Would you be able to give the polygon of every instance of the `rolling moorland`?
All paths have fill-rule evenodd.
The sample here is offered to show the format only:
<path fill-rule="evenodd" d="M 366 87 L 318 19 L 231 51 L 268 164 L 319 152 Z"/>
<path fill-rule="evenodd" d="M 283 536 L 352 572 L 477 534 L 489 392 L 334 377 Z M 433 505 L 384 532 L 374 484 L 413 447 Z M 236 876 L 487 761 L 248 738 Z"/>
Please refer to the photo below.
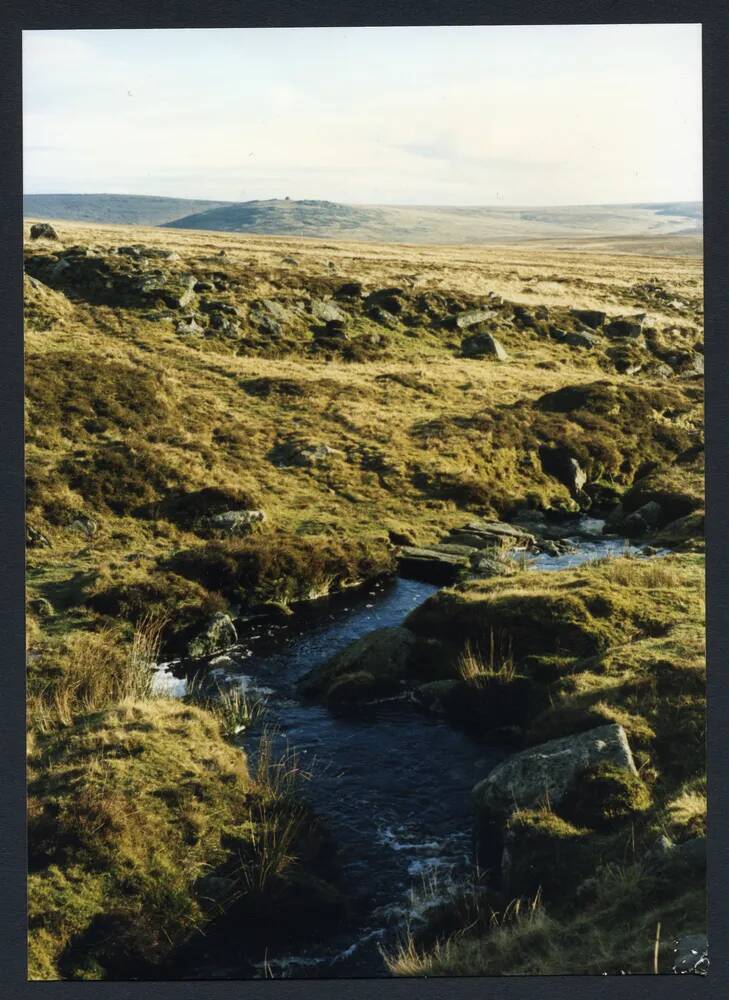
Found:
<path fill-rule="evenodd" d="M 398 572 L 433 584 L 406 617 L 329 651 L 286 692 L 295 710 L 365 732 L 394 700 L 434 733 L 454 731 L 480 754 L 498 747 L 499 760 L 463 793 L 458 834 L 470 843 L 468 874 L 383 941 L 373 975 L 473 975 L 697 971 L 706 928 L 703 595 L 703 273 L 691 236 L 640 240 L 642 253 L 605 252 L 588 239 L 568 251 L 549 246 L 411 246 L 65 222 L 33 239 L 27 222 L 25 250 L 29 888 L 30 978 L 114 979 L 276 974 L 276 956 L 312 953 L 347 926 L 362 927 L 346 844 L 317 808 L 316 768 L 307 781 L 295 744 L 282 755 L 260 699 L 214 681 L 215 668 L 258 638 L 261 622 L 292 627 L 323 605 L 335 616 Z M 552 568 L 573 551 L 604 522 L 613 555 Z M 174 671 L 189 682 L 181 699 L 159 692 L 152 666 L 175 659 Z M 446 796 L 449 771 L 440 762 L 427 798 Z M 346 975 L 332 962 L 294 974 Z"/>
<path fill-rule="evenodd" d="M 229 203 L 222 203 L 127 195 L 49 195 L 25 195 L 24 212 L 27 217 L 243 233 L 423 244 L 486 244 L 540 240 L 559 241 L 558 247 L 569 248 L 569 241 L 593 238 L 600 249 L 654 253 L 701 254 L 703 211 L 701 203 L 684 202 L 614 206 L 593 206 L 552 208 L 480 206 L 389 206 L 348 205 L 319 200 L 292 200 L 285 198 Z M 647 249 L 639 244 L 645 238 L 663 237 L 660 247 L 654 242 Z M 611 239 L 619 241 L 614 248 L 602 244 Z M 676 243 L 670 242 L 673 236 L 683 237 Z"/>

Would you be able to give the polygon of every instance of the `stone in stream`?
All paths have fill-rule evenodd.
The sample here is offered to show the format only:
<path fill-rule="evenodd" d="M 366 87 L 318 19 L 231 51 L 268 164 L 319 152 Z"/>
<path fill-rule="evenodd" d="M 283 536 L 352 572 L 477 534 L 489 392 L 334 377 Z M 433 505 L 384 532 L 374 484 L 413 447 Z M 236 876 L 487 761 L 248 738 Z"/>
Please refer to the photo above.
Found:
<path fill-rule="evenodd" d="M 518 525 L 504 522 L 482 520 L 469 521 L 462 529 L 452 529 L 450 541 L 457 544 L 471 545 L 477 548 L 495 547 L 503 545 L 532 547 L 536 546 L 536 539 L 534 535 Z"/>
<path fill-rule="evenodd" d="M 454 553 L 441 550 L 438 546 L 426 547 L 405 546 L 401 549 L 398 557 L 399 571 L 402 576 L 408 577 L 438 584 L 446 584 L 456 582 L 461 572 L 470 568 L 471 562 L 468 554 Z"/>
<path fill-rule="evenodd" d="M 231 618 L 226 613 L 218 612 L 211 617 L 194 637 L 187 642 L 186 655 L 191 658 L 198 658 L 209 655 L 219 650 L 227 648 L 236 643 L 238 638 L 235 626 Z"/>
<path fill-rule="evenodd" d="M 347 646 L 325 663 L 304 677 L 299 685 L 300 692 L 306 697 L 322 698 L 326 703 L 342 706 L 365 701 L 397 692 L 409 668 L 416 645 L 423 644 L 413 633 L 402 627 L 385 627 L 368 633 Z"/>
<path fill-rule="evenodd" d="M 520 809 L 533 809 L 547 801 L 553 806 L 558 806 L 579 781 L 581 773 L 594 766 L 608 764 L 637 776 L 637 771 L 625 731 L 621 725 L 610 724 L 554 740 L 527 749 L 515 755 L 496 767 L 486 778 L 474 787 L 473 796 L 481 818 L 503 820 Z"/>

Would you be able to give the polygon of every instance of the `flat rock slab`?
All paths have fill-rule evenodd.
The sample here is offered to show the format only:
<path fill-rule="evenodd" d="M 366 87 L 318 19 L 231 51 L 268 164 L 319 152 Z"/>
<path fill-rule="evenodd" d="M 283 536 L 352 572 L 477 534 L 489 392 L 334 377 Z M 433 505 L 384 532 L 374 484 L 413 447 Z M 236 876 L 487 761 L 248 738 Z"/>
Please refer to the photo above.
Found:
<path fill-rule="evenodd" d="M 553 740 L 520 752 L 498 766 L 472 790 L 478 809 L 484 814 L 504 818 L 521 809 L 532 809 L 547 801 L 554 806 L 561 801 L 585 769 L 598 764 L 609 764 L 638 774 L 624 728 L 616 724 L 609 724 L 584 732 Z"/>
<path fill-rule="evenodd" d="M 430 582 L 442 584 L 454 582 L 458 577 L 462 570 L 470 568 L 470 559 L 468 554 L 452 553 L 436 548 L 422 548 L 411 546 L 401 548 L 398 558 L 399 562 L 399 572 L 403 576 Z"/>

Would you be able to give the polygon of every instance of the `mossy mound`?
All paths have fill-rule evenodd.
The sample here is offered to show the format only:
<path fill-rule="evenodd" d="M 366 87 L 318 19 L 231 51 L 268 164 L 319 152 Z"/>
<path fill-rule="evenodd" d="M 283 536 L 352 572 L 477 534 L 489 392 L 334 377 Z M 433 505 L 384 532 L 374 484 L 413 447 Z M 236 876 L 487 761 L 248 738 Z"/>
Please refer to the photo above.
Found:
<path fill-rule="evenodd" d="M 607 764 L 601 764 L 588 769 L 580 774 L 579 780 L 559 805 L 560 814 L 580 826 L 596 829 L 608 829 L 650 808 L 651 802 L 650 792 L 639 776 L 624 768 L 620 768 Z"/>
<path fill-rule="evenodd" d="M 393 571 L 394 559 L 391 551 L 384 541 L 370 540 L 349 541 L 319 536 L 291 536 L 268 531 L 254 538 L 239 540 L 213 540 L 205 544 L 180 551 L 168 560 L 166 568 L 183 577 L 197 582 L 208 590 L 221 592 L 247 605 L 266 602 L 287 604 L 314 599 Z"/>
<path fill-rule="evenodd" d="M 215 719 L 197 708 L 161 700 L 147 703 L 130 703 L 81 719 L 74 725 L 38 741 L 30 763 L 29 804 L 29 844 L 30 976 L 38 978 L 125 978 L 158 965 L 208 919 L 195 890 L 195 880 L 228 860 L 222 841 L 230 833 L 253 836 L 250 805 L 256 793 L 242 752 L 222 741 Z"/>

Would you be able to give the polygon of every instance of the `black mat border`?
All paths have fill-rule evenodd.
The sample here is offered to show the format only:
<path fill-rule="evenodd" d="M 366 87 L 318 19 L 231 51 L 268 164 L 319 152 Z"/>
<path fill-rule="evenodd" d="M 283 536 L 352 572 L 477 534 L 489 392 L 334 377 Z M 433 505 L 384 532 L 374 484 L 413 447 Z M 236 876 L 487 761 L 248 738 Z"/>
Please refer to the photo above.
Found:
<path fill-rule="evenodd" d="M 173 0 L 162 5 L 130 0 L 123 3 L 39 2 L 21 4 L 11 0 L 0 15 L 0 247 L 3 257 L 0 273 L 0 498 L 0 640 L 3 650 L 0 696 L 0 998 L 50 997 L 170 1000 L 177 998 L 296 1000 L 381 997 L 390 1000 L 481 1000 L 485 998 L 561 1000 L 567 993 L 577 998 L 711 998 L 729 995 L 729 779 L 729 505 L 726 486 L 729 474 L 729 257 L 726 236 L 729 226 L 729 199 L 727 195 L 729 132 L 729 7 L 706 0 L 585 0 L 569 3 L 560 0 L 473 2 L 370 3 L 359 1 L 298 3 L 275 0 L 247 4 L 213 0 L 202 5 L 191 0 Z M 170 983 L 28 983 L 25 978 L 25 835 L 23 606 L 22 363 L 21 245 L 22 225 L 21 83 L 21 29 L 369 25 L 638 23 L 703 23 L 704 107 L 704 187 L 706 258 L 707 474 L 710 808 L 709 882 L 711 969 L 709 977 L 532 977 L 430 980 L 343 980 Z"/>

